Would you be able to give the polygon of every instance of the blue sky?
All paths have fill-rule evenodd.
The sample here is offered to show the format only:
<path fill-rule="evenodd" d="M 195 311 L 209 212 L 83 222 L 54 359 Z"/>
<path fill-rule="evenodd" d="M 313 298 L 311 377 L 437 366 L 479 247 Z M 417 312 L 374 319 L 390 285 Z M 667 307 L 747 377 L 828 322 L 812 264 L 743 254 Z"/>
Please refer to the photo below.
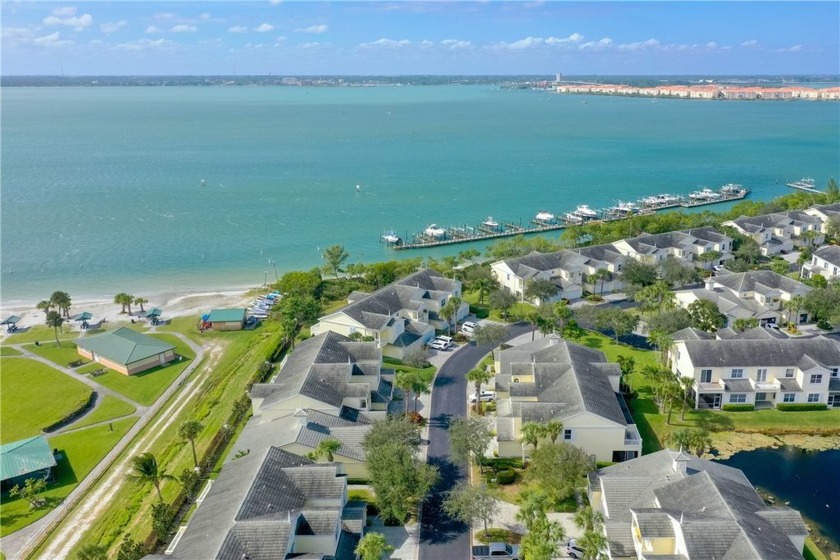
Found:
<path fill-rule="evenodd" d="M 348 2 L 254 1 L 158 2 L 130 1 L 54 3 L 2 0 L 2 74 L 7 75 L 112 75 L 235 74 L 282 75 L 343 74 L 347 75 L 478 74 L 791 74 L 840 73 L 840 2 L 498 2 L 429 2 L 407 1 Z"/>

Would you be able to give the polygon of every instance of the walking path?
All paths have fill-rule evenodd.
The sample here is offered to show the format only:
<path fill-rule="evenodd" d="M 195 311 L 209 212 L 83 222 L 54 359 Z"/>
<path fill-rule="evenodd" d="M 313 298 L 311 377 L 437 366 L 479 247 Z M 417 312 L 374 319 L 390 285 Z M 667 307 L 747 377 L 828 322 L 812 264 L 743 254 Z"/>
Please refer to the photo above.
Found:
<path fill-rule="evenodd" d="M 192 379 L 184 385 L 185 380 L 193 373 L 204 360 L 206 350 L 179 333 L 171 333 L 178 337 L 196 353 L 193 360 L 150 408 L 134 403 L 141 417 L 128 432 L 90 473 L 79 484 L 56 509 L 40 520 L 2 539 L 2 551 L 9 560 L 25 558 L 38 546 L 43 538 L 66 518 L 67 522 L 41 556 L 45 558 L 55 559 L 66 558 L 96 518 L 99 511 L 106 506 L 123 484 L 131 457 L 150 445 L 170 425 L 193 396 L 198 393 L 211 367 L 205 367 L 206 376 Z M 142 434 L 126 455 L 92 493 L 88 493 L 135 438 Z M 174 399 L 153 424 L 147 426 L 174 394 Z M 217 345 L 210 349 L 211 355 L 218 359 L 221 347 Z M 124 400 L 130 400 L 116 393 L 110 393 Z M 97 386 L 111 392 L 97 383 L 91 382 Z M 54 363 L 46 361 L 50 365 L 55 367 Z M 68 368 L 57 368 L 63 371 Z"/>

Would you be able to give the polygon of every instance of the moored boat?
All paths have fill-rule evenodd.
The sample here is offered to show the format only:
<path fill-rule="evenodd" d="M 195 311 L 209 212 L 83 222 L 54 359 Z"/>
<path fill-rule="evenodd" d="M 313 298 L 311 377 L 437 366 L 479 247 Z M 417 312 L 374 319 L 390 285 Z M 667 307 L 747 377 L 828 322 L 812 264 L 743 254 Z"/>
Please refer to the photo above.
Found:
<path fill-rule="evenodd" d="M 382 235 L 382 239 L 387 243 L 392 244 L 397 244 L 401 243 L 401 239 L 393 230 L 389 230 Z"/>
<path fill-rule="evenodd" d="M 805 190 L 816 190 L 816 184 L 814 178 L 806 177 L 799 180 L 788 183 L 787 182 L 787 186 L 794 188 Z"/>
<path fill-rule="evenodd" d="M 584 218 L 576 213 L 571 212 L 564 215 L 563 218 L 568 222 L 574 224 L 579 224 L 584 222 Z"/>
<path fill-rule="evenodd" d="M 577 206 L 576 210 L 572 213 L 585 219 L 592 219 L 597 218 L 598 215 L 596 211 L 592 209 L 586 204 L 581 205 Z"/>
<path fill-rule="evenodd" d="M 539 222 L 551 222 L 555 220 L 555 215 L 547 211 L 541 210 L 536 215 L 534 219 Z"/>
<path fill-rule="evenodd" d="M 432 224 L 424 230 L 424 234 L 429 237 L 438 238 L 444 237 L 446 233 L 446 230 L 437 226 L 437 224 Z"/>
<path fill-rule="evenodd" d="M 499 228 L 499 223 L 492 218 L 492 216 L 488 216 L 486 220 L 482 222 L 482 226 L 484 226 L 487 228 L 494 230 L 498 230 Z"/>

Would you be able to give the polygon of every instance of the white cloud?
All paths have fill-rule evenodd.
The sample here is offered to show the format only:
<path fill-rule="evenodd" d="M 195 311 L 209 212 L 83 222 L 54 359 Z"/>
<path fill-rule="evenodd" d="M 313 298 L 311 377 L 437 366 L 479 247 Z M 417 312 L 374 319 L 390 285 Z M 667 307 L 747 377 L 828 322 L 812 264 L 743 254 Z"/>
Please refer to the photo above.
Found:
<path fill-rule="evenodd" d="M 788 52 L 799 52 L 803 50 L 803 46 L 801 45 L 793 45 L 795 46 L 791 46 L 788 50 Z"/>
<path fill-rule="evenodd" d="M 399 48 L 407 46 L 411 44 L 411 41 L 407 40 L 399 40 L 399 41 L 386 38 L 381 38 L 375 41 L 367 43 L 363 43 L 358 46 L 361 48 Z"/>
<path fill-rule="evenodd" d="M 452 50 L 469 49 L 472 45 L 470 41 L 450 39 L 446 39 L 441 41 L 441 45 L 442 45 Z M 427 43 L 424 40 L 423 44 Z"/>
<path fill-rule="evenodd" d="M 121 21 L 101 23 L 99 27 L 101 31 L 106 34 L 110 34 L 115 32 L 127 25 L 127 20 L 119 20 Z"/>
<path fill-rule="evenodd" d="M 115 45 L 114 49 L 121 50 L 136 51 L 154 49 L 159 49 L 174 46 L 175 42 L 162 38 L 157 40 L 146 39 L 142 39 L 135 41 Z"/>
<path fill-rule="evenodd" d="M 170 32 L 177 33 L 191 32 L 195 32 L 198 30 L 195 26 L 183 24 L 173 26 L 174 27 L 170 28 Z"/>
<path fill-rule="evenodd" d="M 660 46 L 660 42 L 655 39 L 647 39 L 649 40 L 638 42 L 621 44 L 617 45 L 619 50 L 630 51 L 643 50 L 658 47 Z"/>
<path fill-rule="evenodd" d="M 314 25 L 309 27 L 303 28 L 298 28 L 294 29 L 295 32 L 312 33 L 316 34 L 320 34 L 324 33 L 328 30 L 328 26 L 324 24 Z"/>
<path fill-rule="evenodd" d="M 73 44 L 73 41 L 67 40 L 62 40 L 60 37 L 60 33 L 57 31 L 51 34 L 36 38 L 33 42 L 37 45 L 47 47 L 58 47 Z"/>
<path fill-rule="evenodd" d="M 204 20 L 208 20 L 211 18 L 211 14 L 207 12 L 206 12 L 199 14 L 199 19 Z"/>
<path fill-rule="evenodd" d="M 58 17 L 69 17 L 74 16 L 77 12 L 77 8 L 74 6 L 64 7 L 56 8 L 51 11 L 51 14 Z"/>
<path fill-rule="evenodd" d="M 585 37 L 578 33 L 572 33 L 569 37 L 563 38 L 550 37 L 545 40 L 546 43 L 552 45 L 564 45 L 572 43 L 578 43 Z"/>
<path fill-rule="evenodd" d="M 581 44 L 579 48 L 582 50 L 601 50 L 606 49 L 613 45 L 613 41 L 610 37 L 606 37 L 596 41 L 591 41 Z"/>
<path fill-rule="evenodd" d="M 151 25 L 146 28 L 145 33 L 150 34 L 161 33 L 164 31 L 163 30 L 153 25 Z"/>
<path fill-rule="evenodd" d="M 229 28 L 228 27 L 228 32 L 233 33 L 244 33 L 248 31 L 248 28 L 244 26 L 233 26 Z"/>
<path fill-rule="evenodd" d="M 300 45 L 300 48 L 307 49 L 316 48 L 320 47 L 326 43 L 314 42 L 309 42 Z"/>
<path fill-rule="evenodd" d="M 278 5 L 282 3 L 282 0 L 270 0 L 270 4 L 274 5 Z"/>
<path fill-rule="evenodd" d="M 708 49 L 714 49 L 718 47 L 718 45 L 716 42 L 712 41 L 705 43 L 705 47 Z"/>
<path fill-rule="evenodd" d="M 79 16 L 72 15 L 67 17 L 62 17 L 54 15 L 50 15 L 42 20 L 45 25 L 54 26 L 58 25 L 72 27 L 77 31 L 81 31 L 85 28 L 90 26 L 93 20 L 91 14 L 84 14 Z"/>
<path fill-rule="evenodd" d="M 270 24 L 267 23 L 263 23 L 253 29 L 256 31 L 262 33 L 272 31 L 274 28 L 274 26 Z"/>
<path fill-rule="evenodd" d="M 540 37 L 532 37 L 530 36 L 523 39 L 516 41 L 512 43 L 503 43 L 503 45 L 510 49 L 517 50 L 527 49 L 536 47 L 544 44 L 544 39 Z"/>
<path fill-rule="evenodd" d="M 287 40 L 287 37 L 285 36 L 277 36 L 275 40 L 277 44 L 283 42 Z"/>
<path fill-rule="evenodd" d="M 753 40 L 749 40 L 742 42 L 740 46 L 745 47 L 753 47 L 758 45 L 758 40 L 752 39 Z"/>

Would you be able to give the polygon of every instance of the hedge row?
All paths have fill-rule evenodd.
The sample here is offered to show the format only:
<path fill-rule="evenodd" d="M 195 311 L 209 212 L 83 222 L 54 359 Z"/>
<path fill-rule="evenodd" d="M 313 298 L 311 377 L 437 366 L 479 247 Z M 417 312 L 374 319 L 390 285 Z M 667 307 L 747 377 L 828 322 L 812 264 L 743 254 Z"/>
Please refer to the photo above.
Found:
<path fill-rule="evenodd" d="M 806 411 L 827 410 L 827 404 L 823 403 L 777 403 L 777 409 L 781 411 Z"/>
<path fill-rule="evenodd" d="M 722 406 L 722 410 L 730 412 L 737 412 L 754 411 L 754 404 L 725 404 Z"/>
<path fill-rule="evenodd" d="M 42 428 L 42 431 L 48 433 L 65 426 L 75 421 L 95 405 L 97 399 L 97 395 L 96 391 L 91 391 L 88 396 L 84 401 L 80 401 L 75 408 L 61 419 L 54 423 Z"/>

